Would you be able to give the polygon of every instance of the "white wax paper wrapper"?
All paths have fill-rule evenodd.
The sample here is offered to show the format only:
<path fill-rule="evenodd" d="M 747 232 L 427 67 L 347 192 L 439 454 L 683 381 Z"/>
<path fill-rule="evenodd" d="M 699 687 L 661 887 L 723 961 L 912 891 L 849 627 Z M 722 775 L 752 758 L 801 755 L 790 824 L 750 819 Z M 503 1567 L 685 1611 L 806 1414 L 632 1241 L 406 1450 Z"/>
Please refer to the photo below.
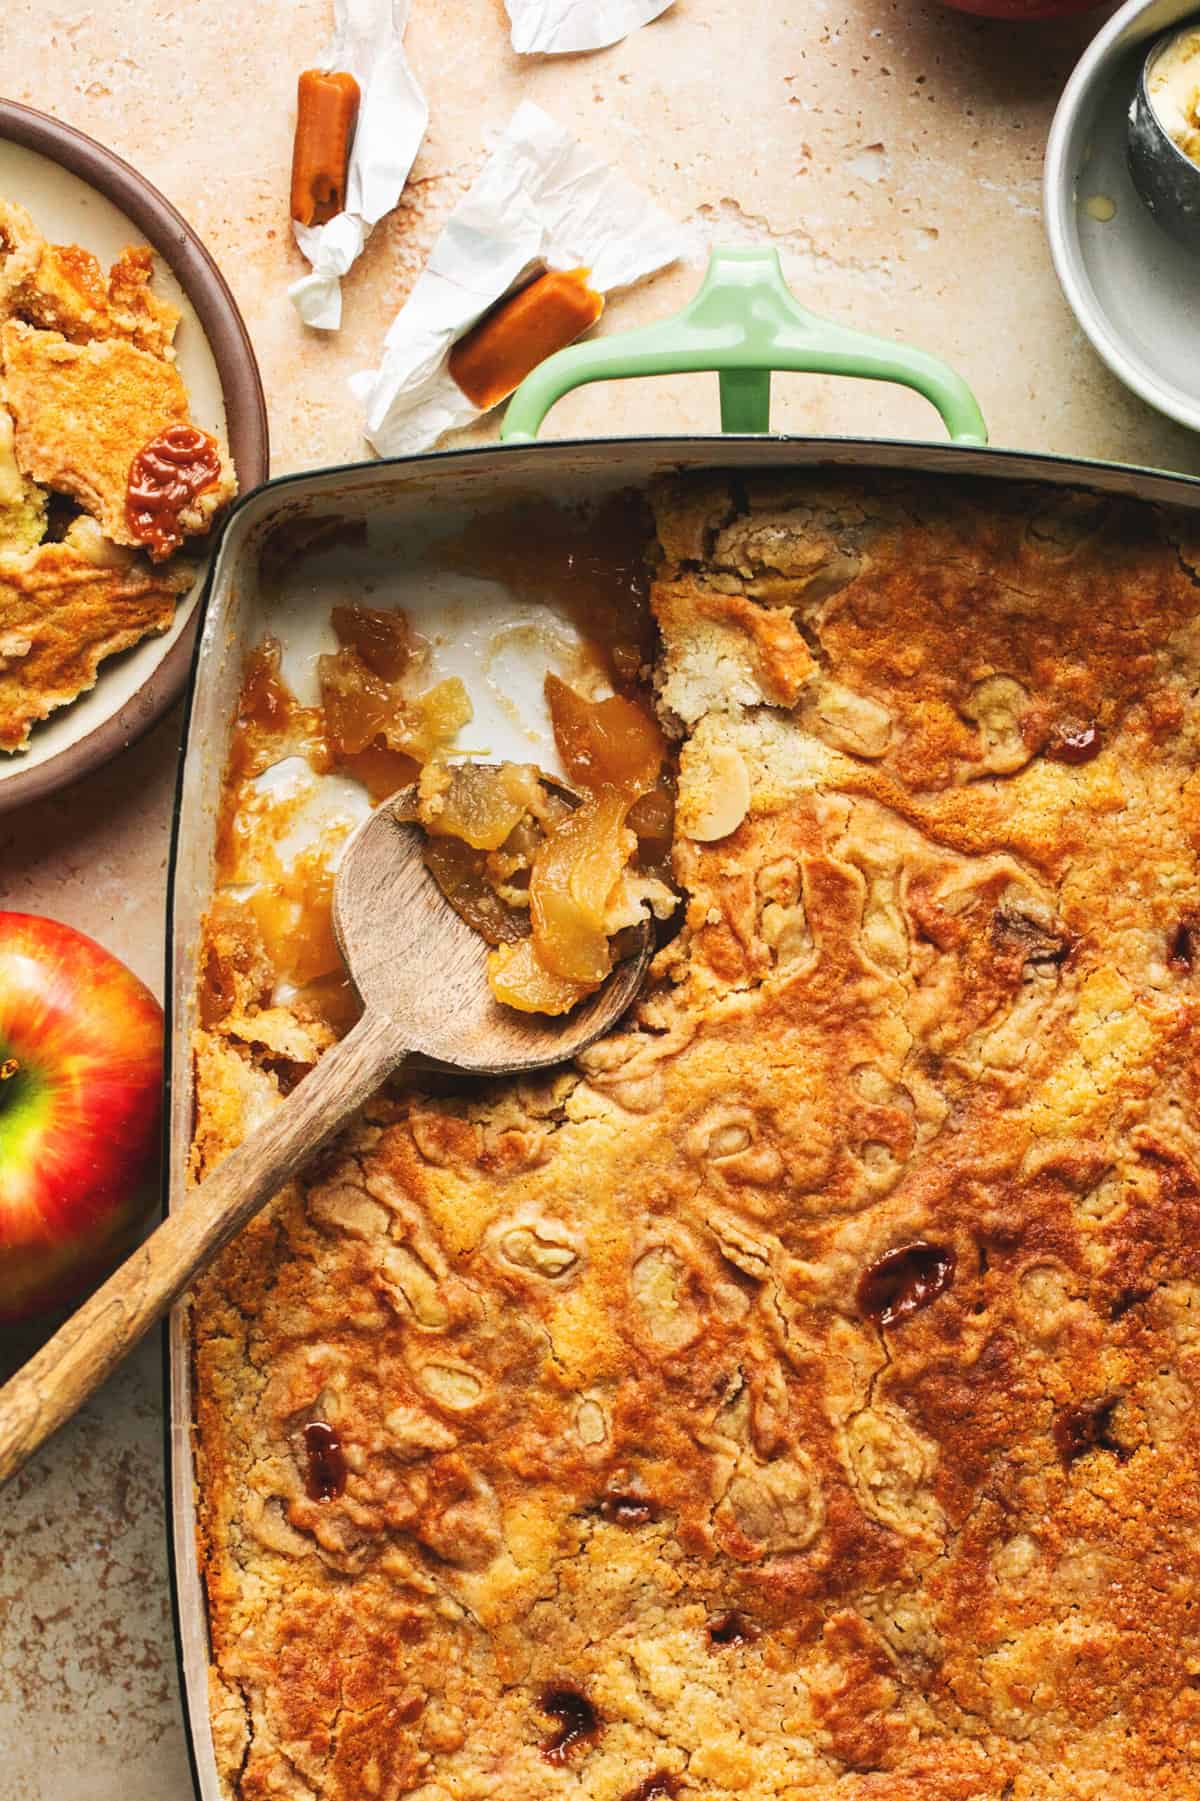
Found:
<path fill-rule="evenodd" d="M 511 40 L 514 51 L 530 54 L 558 54 L 583 52 L 610 46 L 664 13 L 674 0 L 505 0 L 511 27 Z"/>
<path fill-rule="evenodd" d="M 360 111 L 349 164 L 345 210 L 323 226 L 293 225 L 296 240 L 313 271 L 290 286 L 288 293 L 306 325 L 325 330 L 337 330 L 341 321 L 341 280 L 361 252 L 374 224 L 398 202 L 426 129 L 428 114 L 425 98 L 410 69 L 402 46 L 410 0 L 336 0 L 334 37 L 315 67 L 352 73 L 361 91 Z"/>
<path fill-rule="evenodd" d="M 432 446 L 444 433 L 479 416 L 479 411 L 452 379 L 445 365 L 452 345 L 497 301 L 543 268 L 590 268 L 590 285 L 602 292 L 626 286 L 690 253 L 693 239 L 645 195 L 528 101 L 518 109 L 478 179 L 450 217 L 408 299 L 387 334 L 381 368 L 352 378 L 352 389 L 365 406 L 364 436 L 381 455 L 410 454 Z"/>

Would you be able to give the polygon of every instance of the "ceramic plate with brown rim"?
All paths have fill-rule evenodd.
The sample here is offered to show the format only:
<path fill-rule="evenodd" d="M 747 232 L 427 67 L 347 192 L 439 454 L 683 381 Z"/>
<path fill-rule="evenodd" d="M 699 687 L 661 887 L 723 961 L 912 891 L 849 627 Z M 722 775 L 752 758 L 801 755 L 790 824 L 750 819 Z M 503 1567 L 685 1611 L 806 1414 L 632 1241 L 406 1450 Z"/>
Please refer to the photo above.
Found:
<path fill-rule="evenodd" d="M 215 262 L 175 208 L 136 170 L 89 137 L 35 110 L 0 99 L 0 195 L 25 207 L 46 239 L 84 246 L 107 264 L 129 243 L 148 243 L 156 253 L 154 289 L 179 307 L 181 317 L 176 339 L 177 365 L 188 389 L 194 422 L 228 442 L 242 494 L 266 479 L 269 459 L 266 409 L 255 357 L 239 310 Z M 44 796 L 95 767 L 140 736 L 170 704 L 185 684 L 207 559 L 201 542 L 188 556 L 201 564 L 197 582 L 179 601 L 171 628 L 102 663 L 95 686 L 35 728 L 27 750 L 0 758 L 0 813 Z"/>

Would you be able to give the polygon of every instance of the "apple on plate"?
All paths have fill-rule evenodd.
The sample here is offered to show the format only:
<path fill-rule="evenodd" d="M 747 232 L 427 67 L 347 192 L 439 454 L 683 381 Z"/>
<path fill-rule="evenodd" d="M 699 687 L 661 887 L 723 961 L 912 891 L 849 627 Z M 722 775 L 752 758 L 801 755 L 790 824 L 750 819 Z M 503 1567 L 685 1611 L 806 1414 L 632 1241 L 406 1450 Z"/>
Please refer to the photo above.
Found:
<path fill-rule="evenodd" d="M 161 1108 L 163 1035 L 162 1010 L 150 991 L 126 966 L 91 939 L 56 920 L 0 910 L 0 1322 L 21 1320 L 79 1298 L 133 1244 L 155 1199 Z"/>

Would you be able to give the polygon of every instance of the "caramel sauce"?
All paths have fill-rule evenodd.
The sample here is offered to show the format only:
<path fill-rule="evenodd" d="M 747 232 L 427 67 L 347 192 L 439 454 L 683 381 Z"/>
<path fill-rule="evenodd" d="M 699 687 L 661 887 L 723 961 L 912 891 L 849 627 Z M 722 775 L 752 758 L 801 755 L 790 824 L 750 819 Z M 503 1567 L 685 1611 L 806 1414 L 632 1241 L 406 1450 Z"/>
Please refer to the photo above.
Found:
<path fill-rule="evenodd" d="M 235 881 L 244 827 L 239 818 L 246 784 L 286 755 L 302 755 L 319 774 L 328 771 L 332 762 L 319 709 L 301 708 L 280 674 L 280 643 L 270 636 L 258 644 L 247 658 L 227 760 L 217 825 L 216 870 L 219 881 Z"/>
<path fill-rule="evenodd" d="M 656 1772 L 625 1794 L 620 1801 L 672 1801 L 680 1792 L 679 1778 L 668 1772 Z"/>
<path fill-rule="evenodd" d="M 517 599 L 545 604 L 570 618 L 615 689 L 622 694 L 636 688 L 640 670 L 654 659 L 656 628 L 650 608 L 646 546 L 654 536 L 648 506 L 642 496 L 627 492 L 609 497 L 592 513 L 583 516 L 542 501 L 475 521 L 453 539 L 439 546 L 439 556 L 460 572 L 503 583 Z"/>
<path fill-rule="evenodd" d="M 344 1491 L 346 1479 L 346 1465 L 340 1441 L 334 1428 L 325 1422 L 317 1421 L 305 1425 L 303 1436 L 307 1461 L 306 1492 L 311 1500 L 320 1502 L 338 1498 Z"/>
<path fill-rule="evenodd" d="M 163 560 L 184 541 L 179 516 L 199 494 L 216 483 L 221 473 L 220 453 L 215 438 L 196 427 L 177 423 L 161 432 L 135 455 L 130 466 L 125 505 L 126 522 L 133 537 L 146 547 L 152 559 Z"/>
<path fill-rule="evenodd" d="M 400 789 L 415 782 L 420 772 L 420 763 L 407 753 L 392 750 L 379 742 L 372 742 L 356 753 L 343 753 L 336 758 L 338 770 L 365 786 L 372 803 L 376 805 Z"/>
<path fill-rule="evenodd" d="M 956 1268 L 953 1250 L 919 1241 L 898 1248 L 878 1260 L 864 1272 L 858 1284 L 857 1298 L 860 1311 L 883 1328 L 891 1327 L 931 1304 L 950 1286 Z"/>
<path fill-rule="evenodd" d="M 758 1637 L 758 1630 L 734 1609 L 711 1620 L 707 1628 L 710 1644 L 720 1647 L 750 1643 Z"/>
<path fill-rule="evenodd" d="M 201 1027 L 206 1030 L 214 1030 L 232 1011 L 238 997 L 239 978 L 248 977 L 254 972 L 260 948 L 256 929 L 242 907 L 226 903 L 221 910 L 220 930 L 207 936 L 202 951 L 198 992 L 198 1008 Z"/>
<path fill-rule="evenodd" d="M 343 971 L 342 959 L 335 940 L 332 922 L 333 871 L 326 866 L 320 845 L 303 852 L 269 884 L 260 888 L 244 903 L 254 918 L 264 947 L 277 974 L 300 987 Z"/>
<path fill-rule="evenodd" d="M 1192 971 L 1195 953 L 1197 928 L 1195 922 L 1187 918 L 1179 920 L 1168 935 L 1167 948 L 1167 963 L 1169 968 L 1179 974 L 1188 974 Z"/>
<path fill-rule="evenodd" d="M 581 1691 L 567 1686 L 546 1689 L 539 1704 L 541 1711 L 558 1721 L 557 1730 L 543 1745 L 543 1756 L 552 1764 L 565 1764 L 574 1751 L 597 1737 L 600 1729 L 600 1719 L 593 1705 Z"/>
<path fill-rule="evenodd" d="M 1061 1409 L 1055 1416 L 1053 1434 L 1061 1461 L 1067 1469 L 1079 1458 L 1093 1450 L 1103 1450 L 1115 1456 L 1119 1462 L 1126 1462 L 1133 1452 L 1119 1443 L 1112 1434 L 1112 1422 L 1117 1404 L 1117 1396 L 1103 1401 L 1082 1404 Z"/>

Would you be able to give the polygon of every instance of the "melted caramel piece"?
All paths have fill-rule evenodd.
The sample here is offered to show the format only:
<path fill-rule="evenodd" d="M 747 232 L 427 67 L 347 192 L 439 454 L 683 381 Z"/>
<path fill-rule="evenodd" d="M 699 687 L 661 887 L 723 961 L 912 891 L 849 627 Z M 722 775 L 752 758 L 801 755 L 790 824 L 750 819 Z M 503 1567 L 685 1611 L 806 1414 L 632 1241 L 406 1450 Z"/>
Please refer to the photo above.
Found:
<path fill-rule="evenodd" d="M 757 1628 L 734 1609 L 711 1620 L 707 1628 L 710 1645 L 721 1647 L 751 1643 L 759 1636 Z"/>
<path fill-rule="evenodd" d="M 621 1801 L 673 1801 L 680 1792 L 679 1778 L 668 1772 L 656 1772 L 621 1797 Z"/>
<path fill-rule="evenodd" d="M 596 1738 L 600 1729 L 600 1719 L 595 1707 L 580 1690 L 564 1686 L 546 1690 L 540 1702 L 542 1711 L 558 1722 L 557 1729 L 543 1747 L 543 1754 L 550 1763 L 565 1763 L 572 1752 Z"/>
<path fill-rule="evenodd" d="M 1112 1425 L 1119 1397 L 1114 1396 L 1099 1401 L 1067 1406 L 1056 1413 L 1053 1424 L 1053 1435 L 1063 1466 L 1068 1469 L 1079 1458 L 1094 1450 L 1106 1451 L 1123 1464 L 1132 1454 L 1132 1450 L 1120 1444 L 1113 1434 Z"/>
<path fill-rule="evenodd" d="M 221 474 L 220 452 L 214 437 L 192 425 L 175 424 L 162 431 L 135 455 L 130 466 L 125 506 L 126 522 L 135 541 L 145 546 L 153 561 L 163 560 L 184 542 L 179 517 L 202 491 L 216 484 Z"/>
<path fill-rule="evenodd" d="M 321 1420 L 306 1424 L 303 1433 L 307 1463 L 306 1488 L 309 1498 L 315 1501 L 327 1501 L 338 1497 L 344 1492 L 347 1470 L 339 1438 L 333 1427 Z"/>
<path fill-rule="evenodd" d="M 271 733 L 283 732 L 291 723 L 295 707 L 294 698 L 280 675 L 280 645 L 274 638 L 266 638 L 251 652 L 247 662 L 239 698 L 237 725 L 242 728 L 260 727 Z"/>
<path fill-rule="evenodd" d="M 1168 935 L 1167 946 L 1167 966 L 1178 974 L 1190 974 L 1193 968 L 1197 941 L 1197 921 L 1186 917 L 1177 922 Z"/>
<path fill-rule="evenodd" d="M 952 1249 L 920 1241 L 896 1248 L 863 1271 L 858 1285 L 857 1296 L 860 1312 L 884 1328 L 892 1327 L 929 1305 L 948 1289 L 953 1280 L 956 1260 Z"/>

